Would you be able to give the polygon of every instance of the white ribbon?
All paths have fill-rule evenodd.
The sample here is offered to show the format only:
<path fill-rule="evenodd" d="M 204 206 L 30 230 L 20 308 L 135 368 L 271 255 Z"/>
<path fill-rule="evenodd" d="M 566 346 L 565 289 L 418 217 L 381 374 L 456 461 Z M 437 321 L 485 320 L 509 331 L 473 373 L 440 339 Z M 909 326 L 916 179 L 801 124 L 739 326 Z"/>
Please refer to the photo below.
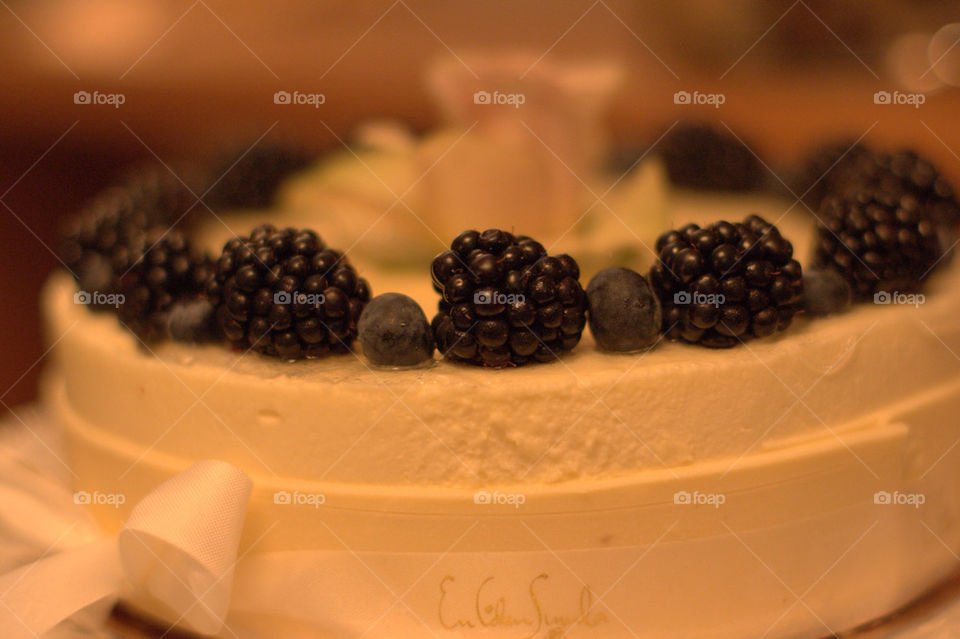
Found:
<path fill-rule="evenodd" d="M 180 627 L 202 634 L 215 634 L 223 627 L 231 597 L 234 566 L 252 484 L 244 473 L 228 463 L 212 460 L 199 462 L 157 487 L 136 505 L 118 537 L 80 546 L 31 563 L 0 577 L 0 626 L 4 637 L 33 639 L 88 605 L 105 598 L 119 599 L 126 591 L 136 599 L 151 602 L 152 606 L 167 610 Z"/>

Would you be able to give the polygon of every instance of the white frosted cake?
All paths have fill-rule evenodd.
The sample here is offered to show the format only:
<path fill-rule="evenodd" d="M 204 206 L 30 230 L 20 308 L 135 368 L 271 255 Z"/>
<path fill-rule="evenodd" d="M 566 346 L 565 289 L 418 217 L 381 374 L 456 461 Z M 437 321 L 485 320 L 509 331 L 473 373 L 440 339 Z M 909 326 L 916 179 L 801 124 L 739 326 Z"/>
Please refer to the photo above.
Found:
<path fill-rule="evenodd" d="M 599 348 L 590 330 L 555 362 L 493 368 L 445 359 L 440 351 L 416 367 L 375 366 L 363 350 L 293 361 L 213 343 L 149 342 L 149 350 L 109 313 L 96 313 L 75 302 L 77 283 L 66 272 L 53 275 L 43 293 L 44 316 L 56 361 L 45 379 L 45 404 L 62 428 L 77 491 L 125 495 L 125 503 L 89 506 L 106 533 L 119 531 L 134 505 L 159 485 L 201 460 L 221 459 L 251 477 L 253 487 L 240 542 L 237 581 L 222 636 L 414 637 L 816 637 L 832 635 L 882 617 L 915 600 L 954 572 L 960 545 L 960 470 L 956 416 L 960 413 L 960 267 L 943 264 L 908 304 L 861 304 L 824 318 L 801 314 L 784 330 L 719 350 L 661 337 L 650 347 L 622 354 Z M 382 195 L 366 174 L 343 158 L 323 161 L 289 179 L 270 211 L 243 211 L 200 225 L 194 236 L 212 251 L 261 222 L 317 229 L 329 244 L 344 249 L 375 295 L 390 291 L 407 294 L 431 317 L 440 297 L 431 287 L 429 260 L 462 229 L 489 225 L 474 210 L 444 221 L 444 237 L 434 238 L 432 221 L 444 206 L 474 208 L 473 204 L 387 178 L 380 185 L 395 198 L 408 190 L 419 198 L 397 223 L 375 219 Z M 651 266 L 658 233 L 693 221 L 704 225 L 756 213 L 776 223 L 802 261 L 817 242 L 812 217 L 773 197 L 702 195 L 668 190 L 654 160 L 644 160 L 621 184 L 609 220 L 566 235 L 566 226 L 528 214 L 516 227 L 581 259 L 583 284 L 606 265 Z M 426 154 L 450 131 L 419 141 L 380 132 L 378 149 L 355 159 L 391 162 L 404 171 L 411 156 Z M 129 591 L 129 605 L 168 624 L 183 621 L 151 593 Z M 267 611 L 245 587 L 252 579 L 285 592 Z M 517 156 L 509 171 L 523 173 L 543 159 Z M 470 164 L 489 150 L 477 141 L 478 154 L 457 160 Z"/>

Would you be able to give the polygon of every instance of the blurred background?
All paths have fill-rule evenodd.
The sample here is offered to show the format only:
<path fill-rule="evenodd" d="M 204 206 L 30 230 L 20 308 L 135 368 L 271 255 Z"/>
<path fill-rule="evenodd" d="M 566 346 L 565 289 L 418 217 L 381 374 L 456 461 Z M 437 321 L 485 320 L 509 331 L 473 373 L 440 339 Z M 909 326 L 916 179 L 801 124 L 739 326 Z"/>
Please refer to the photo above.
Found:
<path fill-rule="evenodd" d="M 363 1 L 77 0 L 0 0 L 0 229 L 5 245 L 0 257 L 0 410 L 33 398 L 44 351 L 36 297 L 44 279 L 57 266 L 57 232 L 62 220 L 132 163 L 202 157 L 218 147 L 267 135 L 293 139 L 318 150 L 339 147 L 358 123 L 374 117 L 396 117 L 422 130 L 438 120 L 423 74 L 429 64 L 445 59 L 463 65 L 487 52 L 522 49 L 544 64 L 560 59 L 601 59 L 619 61 L 626 75 L 606 117 L 616 147 L 643 150 L 677 120 L 707 120 L 735 130 L 775 172 L 822 141 L 862 137 L 878 146 L 911 146 L 928 156 L 956 183 L 960 177 L 960 16 L 955 2 L 911 1 L 730 0 L 726 2 L 607 0 Z M 275 104 L 276 91 L 324 94 L 320 106 Z M 724 95 L 723 105 L 677 103 L 677 92 Z"/>

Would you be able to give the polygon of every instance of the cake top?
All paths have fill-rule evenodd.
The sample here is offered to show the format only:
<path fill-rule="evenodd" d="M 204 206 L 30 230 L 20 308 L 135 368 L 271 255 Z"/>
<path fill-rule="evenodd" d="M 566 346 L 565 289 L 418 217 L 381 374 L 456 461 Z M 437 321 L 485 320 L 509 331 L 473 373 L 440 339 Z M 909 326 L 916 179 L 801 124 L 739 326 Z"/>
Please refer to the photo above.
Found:
<path fill-rule="evenodd" d="M 212 341 L 289 361 L 351 352 L 359 335 L 363 353 L 373 366 L 402 367 L 432 362 L 435 348 L 444 360 L 497 368 L 551 362 L 577 346 L 588 323 L 598 349 L 643 352 L 664 339 L 724 349 L 788 330 L 797 314 L 816 316 L 844 311 L 853 302 L 884 302 L 921 293 L 930 275 L 947 260 L 956 241 L 960 211 L 952 189 L 932 165 L 908 150 L 885 154 L 857 144 L 825 146 L 802 164 L 791 192 L 808 211 L 815 242 L 805 270 L 778 223 L 744 211 L 737 218 L 668 228 L 664 172 L 655 156 L 637 152 L 627 171 L 618 176 L 598 120 L 616 74 L 612 69 L 592 83 L 570 82 L 582 69 L 544 67 L 526 82 L 502 87 L 496 82 L 522 61 L 507 58 L 489 66 L 479 78 L 464 79 L 455 68 L 437 68 L 430 79 L 447 121 L 420 137 L 395 124 L 362 128 L 355 148 L 317 158 L 277 144 L 262 144 L 223 165 L 194 170 L 189 184 L 158 168 L 139 171 L 79 212 L 66 235 L 64 262 L 78 280 L 79 299 L 95 310 L 111 310 L 144 345 L 157 340 Z M 748 159 L 738 138 L 701 125 L 681 125 L 664 137 L 660 151 L 671 179 L 686 187 L 739 190 L 764 187 L 756 158 Z M 409 268 L 430 280 L 439 298 L 432 320 L 404 289 L 374 298 L 367 273 Z M 211 225 L 229 231 L 216 249 L 208 250 Z"/>

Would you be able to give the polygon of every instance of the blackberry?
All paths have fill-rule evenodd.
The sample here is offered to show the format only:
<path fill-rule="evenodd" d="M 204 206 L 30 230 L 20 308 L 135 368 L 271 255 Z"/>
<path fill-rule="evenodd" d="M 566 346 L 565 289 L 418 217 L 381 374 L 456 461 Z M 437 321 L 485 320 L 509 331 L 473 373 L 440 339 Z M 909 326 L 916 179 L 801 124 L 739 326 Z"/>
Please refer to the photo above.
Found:
<path fill-rule="evenodd" d="M 817 212 L 825 196 L 835 192 L 844 185 L 853 182 L 873 165 L 872 154 L 866 147 L 853 141 L 839 141 L 816 148 L 803 162 L 792 180 L 793 190 L 812 211 Z"/>
<path fill-rule="evenodd" d="M 541 244 L 530 238 L 495 229 L 490 229 L 480 233 L 474 230 L 466 231 L 453 240 L 451 248 L 434 258 L 431 269 L 434 288 L 443 296 L 438 305 L 439 311 L 431 322 L 437 347 L 445 357 L 458 361 L 493 367 L 516 366 L 534 362 L 547 362 L 572 349 L 579 341 L 586 322 L 586 295 L 578 280 L 579 268 L 575 260 L 567 255 L 549 256 Z"/>
<path fill-rule="evenodd" d="M 249 237 L 237 237 L 227 242 L 214 266 L 214 275 L 208 280 L 207 297 L 214 304 L 218 327 L 235 348 L 252 350 L 289 360 L 347 352 L 357 335 L 357 321 L 370 296 L 370 288 L 340 252 L 327 248 L 315 232 L 309 230 L 277 229 L 271 225 L 262 225 L 253 230 Z"/>
<path fill-rule="evenodd" d="M 955 234 L 960 223 L 960 209 L 951 184 L 941 176 L 934 166 L 907 148 L 884 158 L 884 166 L 898 181 L 899 186 L 915 195 L 928 212 L 934 222 L 940 227 L 949 229 Z"/>
<path fill-rule="evenodd" d="M 803 290 L 801 266 L 793 257 L 793 245 L 782 236 L 776 227 L 754 214 L 740 223 L 718 222 L 702 228 L 694 223 L 663 234 L 657 240 L 658 260 L 651 269 L 649 280 L 662 304 L 662 329 L 668 338 L 716 348 L 730 347 L 753 337 L 764 337 L 786 329 L 802 305 Z"/>
<path fill-rule="evenodd" d="M 855 300 L 868 301 L 877 291 L 918 291 L 922 286 L 922 281 L 938 262 L 942 252 L 936 226 L 929 211 L 922 206 L 914 193 L 896 187 L 892 189 L 865 185 L 852 196 L 833 195 L 826 198 L 820 209 L 814 260 L 815 267 L 835 270 L 845 277 L 851 285 Z"/>
<path fill-rule="evenodd" d="M 299 148 L 273 141 L 264 141 L 250 149 L 242 148 L 215 163 L 212 177 L 213 183 L 208 198 L 212 206 L 223 208 L 263 208 L 272 204 L 276 193 L 285 178 L 309 165 L 314 156 Z"/>
<path fill-rule="evenodd" d="M 143 170 L 132 175 L 122 184 L 107 190 L 97 197 L 69 222 L 64 234 L 62 257 L 69 270 L 75 275 L 82 290 L 109 294 L 119 292 L 118 276 L 130 268 L 137 256 L 136 252 L 143 240 L 145 230 L 154 227 L 168 227 L 182 218 L 195 202 L 189 191 L 167 171 Z"/>
<path fill-rule="evenodd" d="M 181 231 L 160 227 L 154 227 L 129 244 L 127 255 L 129 266 L 123 271 L 119 270 L 120 264 L 114 264 L 119 292 L 122 296 L 118 311 L 121 322 L 145 341 L 155 340 L 166 336 L 167 314 L 176 301 L 198 298 L 202 293 L 211 269 L 209 258 L 194 251 Z"/>
<path fill-rule="evenodd" d="M 765 174 L 761 164 L 751 151 L 733 135 L 728 132 L 706 124 L 693 124 L 685 123 L 675 127 L 665 135 L 659 146 L 659 154 L 664 162 L 670 181 L 679 186 L 695 189 L 729 191 L 749 191 L 761 188 L 765 180 Z"/>
<path fill-rule="evenodd" d="M 952 238 L 960 224 L 960 208 L 951 185 L 930 162 L 920 157 L 913 150 L 903 149 L 889 154 L 874 151 L 860 144 L 838 143 L 821 148 L 807 162 L 797 183 L 798 195 L 804 195 L 803 200 L 814 211 L 818 211 L 826 196 L 835 195 L 844 198 L 855 198 L 862 189 L 876 189 L 894 193 L 900 191 L 913 194 L 935 223 Z"/>

